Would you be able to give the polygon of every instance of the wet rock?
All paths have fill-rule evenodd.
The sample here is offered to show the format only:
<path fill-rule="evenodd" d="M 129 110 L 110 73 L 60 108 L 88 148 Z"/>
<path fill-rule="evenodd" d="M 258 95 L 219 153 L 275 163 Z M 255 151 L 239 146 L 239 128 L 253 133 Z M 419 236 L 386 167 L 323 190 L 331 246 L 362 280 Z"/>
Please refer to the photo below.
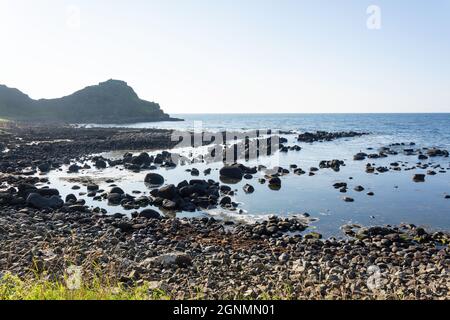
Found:
<path fill-rule="evenodd" d="M 415 174 L 413 177 L 413 181 L 416 182 L 424 182 L 425 180 L 425 174 Z"/>
<path fill-rule="evenodd" d="M 449 152 L 446 150 L 444 150 L 436 148 L 434 148 L 427 150 L 427 152 L 428 156 L 433 157 L 441 156 L 446 157 L 450 156 L 449 155 Z"/>
<path fill-rule="evenodd" d="M 144 181 L 151 186 L 159 186 L 163 184 L 164 184 L 164 177 L 156 173 L 148 173 L 146 176 Z"/>
<path fill-rule="evenodd" d="M 164 199 L 162 203 L 162 206 L 166 209 L 171 210 L 175 210 L 177 207 L 177 203 L 173 201 L 168 199 Z M 199 206 L 201 206 L 201 203 L 199 203 Z"/>
<path fill-rule="evenodd" d="M 355 191 L 360 192 L 364 191 L 365 190 L 364 187 L 363 187 L 359 185 L 358 187 L 357 185 L 354 189 Z"/>
<path fill-rule="evenodd" d="M 110 193 L 120 194 L 121 195 L 125 194 L 125 193 L 121 188 L 116 186 L 117 187 L 113 187 L 110 189 Z"/>
<path fill-rule="evenodd" d="M 361 161 L 366 159 L 367 155 L 368 154 L 364 153 L 360 152 L 361 153 L 356 153 L 358 154 L 354 155 L 353 160 L 357 161 Z"/>
<path fill-rule="evenodd" d="M 157 195 L 158 193 L 158 196 L 164 199 L 170 199 L 170 200 L 176 197 L 177 193 L 177 191 L 176 187 L 172 184 L 170 184 L 159 189 Z"/>
<path fill-rule="evenodd" d="M 228 196 L 223 197 L 220 201 L 220 205 L 223 206 L 230 205 L 232 203 L 232 199 Z"/>
<path fill-rule="evenodd" d="M 234 179 L 242 179 L 244 173 L 243 172 L 243 171 L 239 165 L 231 165 L 229 166 L 224 166 L 220 171 L 220 176 L 227 178 Z"/>
<path fill-rule="evenodd" d="M 95 191 L 99 190 L 99 186 L 95 184 L 91 184 L 87 185 L 87 190 L 90 191 Z"/>
<path fill-rule="evenodd" d="M 333 187 L 336 189 L 347 188 L 347 183 L 343 182 L 338 182 L 334 184 L 333 183 Z"/>
<path fill-rule="evenodd" d="M 301 134 L 297 137 L 297 140 L 301 142 L 308 142 L 310 143 L 318 141 L 331 141 L 342 138 L 358 137 L 359 136 L 365 135 L 368 133 L 360 133 L 351 131 L 345 132 L 346 131 L 340 132 L 334 132 L 318 131 L 314 133 L 308 132 Z"/>
<path fill-rule="evenodd" d="M 152 160 L 148 153 L 144 152 L 142 154 L 141 152 L 138 156 L 134 157 L 131 158 L 131 163 L 140 166 L 149 166 Z M 129 155 L 126 156 L 128 156 L 127 159 L 130 159 Z"/>
<path fill-rule="evenodd" d="M 337 172 L 340 171 L 340 166 L 345 165 L 344 161 L 335 159 L 336 160 L 327 161 L 325 160 L 320 162 L 319 167 L 322 168 L 330 168 Z"/>
<path fill-rule="evenodd" d="M 345 197 L 342 199 L 346 202 L 354 202 L 354 199 L 350 197 Z"/>
<path fill-rule="evenodd" d="M 122 199 L 122 195 L 117 193 L 109 193 L 107 197 L 108 203 L 109 203 L 113 205 L 119 205 L 121 203 Z"/>
<path fill-rule="evenodd" d="M 161 218 L 161 216 L 157 211 L 150 209 L 146 209 L 142 211 L 136 216 L 150 219 L 157 219 Z"/>
<path fill-rule="evenodd" d="M 281 179 L 278 177 L 271 177 L 268 182 L 270 184 L 268 185 L 275 186 L 281 186 Z"/>
<path fill-rule="evenodd" d="M 70 173 L 76 173 L 82 168 L 78 166 L 79 165 L 73 164 L 69 166 L 68 171 Z"/>
<path fill-rule="evenodd" d="M 44 188 L 40 189 L 37 189 L 32 192 L 37 193 L 41 195 L 42 196 L 46 197 L 55 196 L 59 196 L 59 191 L 57 189 L 49 188 Z"/>
<path fill-rule="evenodd" d="M 307 239 L 321 239 L 322 237 L 323 236 L 319 233 L 315 232 L 311 232 L 309 233 L 304 236 L 306 240 Z"/>
<path fill-rule="evenodd" d="M 47 162 L 43 163 L 38 166 L 39 171 L 44 172 L 42 173 L 46 173 L 50 171 L 51 167 L 51 165 Z"/>
<path fill-rule="evenodd" d="M 73 194 L 68 194 L 65 199 L 65 202 L 76 202 L 77 200 L 76 196 Z"/>
<path fill-rule="evenodd" d="M 244 192 L 248 194 L 253 193 L 255 191 L 254 187 L 249 184 L 246 184 L 243 188 Z"/>

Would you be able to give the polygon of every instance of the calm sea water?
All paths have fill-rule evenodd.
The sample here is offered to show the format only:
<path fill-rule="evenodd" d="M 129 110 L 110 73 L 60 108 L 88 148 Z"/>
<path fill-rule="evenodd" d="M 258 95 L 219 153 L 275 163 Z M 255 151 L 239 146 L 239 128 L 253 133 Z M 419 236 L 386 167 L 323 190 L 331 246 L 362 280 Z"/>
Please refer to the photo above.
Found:
<path fill-rule="evenodd" d="M 195 122 L 201 122 L 204 129 L 213 131 L 262 129 L 312 131 L 320 130 L 329 131 L 345 131 L 349 130 L 360 131 L 368 131 L 376 135 L 392 136 L 394 140 L 398 139 L 403 140 L 413 139 L 419 142 L 426 142 L 441 143 L 448 146 L 450 142 L 450 113 L 440 114 L 429 114 L 423 113 L 421 114 L 174 114 L 170 116 L 185 119 L 185 122 L 165 122 L 129 124 L 125 126 L 134 128 L 160 128 L 184 130 L 193 130 Z M 123 126 L 125 125 L 93 125 L 88 126 Z"/>
<path fill-rule="evenodd" d="M 307 171 L 312 167 L 318 167 L 320 160 L 344 159 L 346 165 L 338 172 L 323 168 L 314 176 L 292 174 L 282 177 L 282 189 L 273 192 L 267 185 L 260 185 L 257 180 L 263 173 L 250 180 L 244 180 L 232 186 L 238 191 L 234 199 L 245 213 L 230 212 L 219 208 L 195 214 L 212 215 L 226 219 L 245 220 L 256 220 L 265 218 L 271 214 L 287 216 L 307 212 L 318 220 L 311 225 L 325 235 L 341 236 L 339 226 L 349 223 L 372 225 L 411 223 L 424 226 L 432 230 L 450 230 L 450 200 L 444 197 L 450 193 L 450 159 L 439 157 L 428 161 L 434 166 L 438 165 L 446 172 L 426 177 L 426 183 L 414 183 L 411 177 L 416 173 L 427 173 L 422 169 L 392 171 L 381 174 L 369 174 L 365 172 L 366 161 L 353 161 L 353 155 L 370 147 L 376 149 L 397 142 L 415 142 L 417 147 L 436 147 L 450 149 L 450 114 L 281 114 L 275 115 L 261 114 L 183 115 L 172 115 L 183 118 L 185 122 L 142 123 L 129 126 L 138 128 L 151 127 L 192 130 L 194 121 L 201 121 L 204 129 L 215 131 L 225 130 L 274 129 L 304 131 L 349 131 L 347 130 L 370 132 L 368 136 L 311 144 L 295 142 L 295 135 L 287 135 L 290 144 L 299 144 L 303 149 L 299 152 L 291 152 L 251 161 L 247 165 L 263 164 L 268 166 L 278 164 L 284 167 L 295 164 Z M 108 168 L 99 172 L 95 169 L 83 171 L 80 175 L 97 179 L 101 188 L 108 189 L 108 185 L 100 179 L 114 178 L 117 184 L 130 194 L 133 190 L 148 191 L 143 182 L 146 172 L 133 173 L 115 168 Z M 186 169 L 194 167 L 202 171 L 206 168 L 213 168 L 212 175 L 199 177 L 218 180 L 221 163 L 211 164 L 195 164 L 170 170 L 162 169 L 157 170 L 166 178 L 167 183 L 176 183 L 191 178 Z M 418 162 L 417 156 L 400 155 L 369 161 L 377 166 L 389 166 L 390 162 L 403 161 L 409 168 Z M 63 171 L 50 174 L 50 181 L 60 189 L 64 195 L 73 192 L 67 178 L 72 176 Z M 103 202 L 96 202 L 86 198 L 90 205 L 106 208 L 110 213 L 125 212 L 121 207 L 111 207 Z M 349 184 L 348 194 L 343 194 L 333 188 L 333 183 L 343 181 Z M 254 194 L 245 194 L 241 189 L 248 182 L 256 188 Z M 343 202 L 342 196 L 350 196 L 356 200 L 352 203 Z M 124 152 L 104 154 L 108 157 L 121 157 Z M 361 184 L 366 190 L 358 193 L 352 189 Z M 191 216 L 191 213 L 176 213 L 180 216 Z M 367 195 L 368 190 L 376 194 L 372 197 Z M 193 150 L 178 150 L 187 153 Z"/>

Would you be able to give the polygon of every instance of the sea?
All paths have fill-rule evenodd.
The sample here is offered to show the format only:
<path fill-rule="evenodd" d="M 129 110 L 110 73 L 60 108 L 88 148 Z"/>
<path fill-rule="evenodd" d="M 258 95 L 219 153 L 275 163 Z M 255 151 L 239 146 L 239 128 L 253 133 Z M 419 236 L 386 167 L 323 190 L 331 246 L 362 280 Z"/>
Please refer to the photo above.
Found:
<path fill-rule="evenodd" d="M 281 190 L 272 190 L 265 184 L 260 184 L 257 179 L 265 174 L 260 172 L 251 180 L 243 180 L 230 186 L 236 191 L 233 201 L 237 202 L 240 210 L 232 211 L 217 208 L 191 213 L 186 212 L 162 213 L 182 217 L 205 216 L 240 222 L 252 222 L 267 219 L 270 215 L 287 216 L 302 216 L 306 213 L 311 218 L 309 231 L 316 231 L 326 236 L 343 237 L 341 225 L 352 224 L 365 226 L 378 225 L 396 225 L 407 223 L 424 227 L 431 231 L 450 231 L 450 200 L 445 197 L 450 194 L 450 157 L 435 157 L 421 162 L 416 156 L 404 155 L 403 148 L 437 148 L 450 150 L 450 113 L 416 114 L 172 114 L 173 117 L 186 119 L 182 122 L 163 122 L 124 124 L 82 124 L 87 127 L 110 127 L 159 128 L 191 131 L 200 129 L 213 132 L 224 131 L 272 130 L 291 131 L 296 133 L 283 135 L 288 141 L 287 145 L 299 145 L 303 150 L 277 154 L 242 163 L 249 166 L 262 164 L 268 167 L 278 165 L 288 169 L 293 163 L 307 172 L 312 167 L 318 167 L 321 160 L 343 160 L 345 164 L 338 172 L 328 169 L 321 169 L 312 176 L 289 174 L 282 177 Z M 100 171 L 96 169 L 84 170 L 79 174 L 96 180 L 102 189 L 108 190 L 110 184 L 104 182 L 110 178 L 127 193 L 138 191 L 145 195 L 151 190 L 143 183 L 146 172 L 133 173 L 121 168 L 107 168 Z M 184 179 L 200 178 L 220 180 L 219 171 L 222 163 L 195 163 L 173 169 L 160 168 L 156 171 L 165 177 L 167 183 L 177 184 Z M 327 142 L 303 143 L 295 141 L 298 133 L 320 131 L 353 131 L 370 133 L 361 137 L 345 138 Z M 70 178 L 74 177 L 64 170 L 49 174 L 50 182 L 65 195 L 74 192 Z M 354 161 L 352 156 L 359 152 L 371 153 L 390 144 L 401 144 L 395 147 L 399 153 L 385 158 Z M 365 173 L 366 164 L 389 167 L 394 162 L 400 162 L 402 170 L 382 173 Z M 88 205 L 104 208 L 110 213 L 131 213 L 120 207 L 115 207 L 85 197 Z M 438 174 L 426 176 L 425 182 L 419 183 L 412 181 L 415 173 L 427 173 L 429 169 Z M 347 193 L 341 193 L 332 186 L 337 182 L 345 182 L 349 185 Z M 103 153 L 108 158 L 122 157 L 125 151 Z M 244 184 L 250 184 L 256 189 L 251 195 L 243 191 Z M 192 177 L 186 169 L 197 168 L 200 172 L 200 177 Z M 182 154 L 195 153 L 200 151 L 187 148 L 176 150 Z M 428 169 L 416 168 L 419 162 L 430 164 Z M 202 173 L 205 168 L 212 168 L 211 174 L 206 176 Z M 355 202 L 344 202 L 343 197 L 351 197 Z M 357 186 L 363 186 L 364 191 L 358 192 L 353 189 Z M 148 151 L 153 155 L 159 151 Z M 370 197 L 367 192 L 374 192 Z"/>

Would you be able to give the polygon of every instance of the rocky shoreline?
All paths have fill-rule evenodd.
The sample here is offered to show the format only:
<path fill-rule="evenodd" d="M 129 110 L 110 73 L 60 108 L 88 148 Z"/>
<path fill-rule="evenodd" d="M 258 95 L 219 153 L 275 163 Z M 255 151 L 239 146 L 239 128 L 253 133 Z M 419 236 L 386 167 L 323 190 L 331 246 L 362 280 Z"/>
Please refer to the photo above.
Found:
<path fill-rule="evenodd" d="M 267 221 L 244 224 L 210 218 L 177 218 L 161 215 L 147 206 L 151 205 L 171 210 L 193 211 L 215 205 L 235 211 L 238 205 L 230 199 L 234 191 L 227 186 L 226 179 L 252 179 L 255 173 L 264 170 L 266 175 L 258 181 L 275 190 L 280 188 L 283 175 L 291 173 L 301 175 L 307 173 L 293 164 L 289 169 L 281 168 L 246 167 L 238 164 L 224 166 L 220 171 L 221 181 L 195 179 L 197 173 L 190 169 L 191 180 L 174 185 L 164 185 L 164 178 L 156 173 L 147 173 L 145 183 L 154 186 L 150 197 L 126 195 L 118 184 L 106 191 L 91 183 L 86 183 L 86 191 L 91 196 L 134 210 L 130 217 L 85 206 L 84 200 L 70 194 L 62 200 L 57 189 L 35 186 L 46 182 L 45 173 L 70 164 L 69 171 L 77 172 L 84 168 L 74 163 L 90 160 L 96 169 L 119 165 L 130 171 L 152 170 L 152 166 L 176 166 L 167 151 L 151 157 L 147 153 L 126 154 L 119 160 L 106 159 L 92 154 L 114 150 L 154 150 L 169 149 L 175 146 L 169 130 L 141 129 L 94 129 L 65 126 L 15 126 L 9 123 L 0 133 L 0 182 L 2 186 L 0 193 L 0 275 L 9 272 L 24 278 L 39 273 L 56 280 L 63 280 L 67 268 L 72 265 L 81 266 L 86 280 L 99 272 L 128 286 L 137 285 L 146 281 L 175 298 L 245 298 L 260 299 L 274 297 L 300 299 L 372 299 L 381 298 L 404 299 L 448 299 L 450 286 L 448 268 L 450 264 L 449 235 L 441 232 L 430 233 L 413 225 L 365 227 L 354 225 L 343 226 L 344 239 L 323 239 L 319 233 L 308 231 L 308 215 L 287 218 L 271 217 Z M 354 132 L 332 133 L 318 132 L 298 135 L 297 141 L 310 143 L 364 135 Z M 448 157 L 448 151 L 433 149 L 411 149 L 410 154 L 424 161 L 426 157 Z M 324 160 L 319 164 L 320 169 L 337 171 L 346 164 L 340 160 Z M 396 147 L 410 149 L 410 146 L 388 146 L 377 154 L 377 158 L 392 155 Z M 280 152 L 301 151 L 301 147 L 287 148 L 281 139 Z M 376 158 L 374 154 L 356 154 L 354 161 Z M 347 183 L 333 186 L 343 192 L 347 192 Z M 253 193 L 254 187 L 246 183 L 244 193 Z M 314 175 L 319 168 L 309 168 L 309 175 Z M 393 163 L 389 171 L 402 166 Z M 359 186 L 354 189 L 360 193 L 365 187 Z"/>
<path fill-rule="evenodd" d="M 413 226 L 360 228 L 354 238 L 343 240 L 330 239 L 322 240 L 318 234 L 311 233 L 304 236 L 287 234 L 283 232 L 303 226 L 301 222 L 291 219 L 281 219 L 274 217 L 262 224 L 226 225 L 211 218 L 196 219 L 152 218 L 139 217 L 130 219 L 118 216 L 105 216 L 79 212 L 49 212 L 24 209 L 18 212 L 3 210 L 0 219 L 0 237 L 2 244 L 0 255 L 0 268 L 4 274 L 7 270 L 24 278 L 43 271 L 51 279 L 62 279 L 68 267 L 72 265 L 81 266 L 85 280 L 98 274 L 131 286 L 149 281 L 155 289 L 161 289 L 172 297 L 180 299 L 199 297 L 209 299 L 266 298 L 275 297 L 287 299 L 448 299 L 449 282 L 448 269 L 450 259 L 448 245 L 450 238 L 442 233 L 430 234 Z"/>

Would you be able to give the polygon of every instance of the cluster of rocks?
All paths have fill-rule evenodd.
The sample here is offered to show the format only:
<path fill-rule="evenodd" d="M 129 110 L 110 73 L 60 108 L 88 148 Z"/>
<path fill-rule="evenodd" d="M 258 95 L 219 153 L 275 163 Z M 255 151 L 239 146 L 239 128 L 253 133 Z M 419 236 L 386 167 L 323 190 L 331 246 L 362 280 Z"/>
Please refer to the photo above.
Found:
<path fill-rule="evenodd" d="M 338 172 L 340 171 L 340 167 L 345 165 L 344 161 L 335 159 L 335 160 L 326 161 L 326 160 L 321 161 L 319 165 L 320 168 L 330 168 L 335 171 Z"/>
<path fill-rule="evenodd" d="M 147 149 L 152 150 L 173 148 L 177 142 L 171 139 L 172 131 L 159 129 L 92 128 L 76 128 L 72 126 L 54 125 L 27 125 L 23 124 L 19 126 L 12 126 L 2 129 L 6 132 L 0 137 L 0 142 L 6 151 L 2 153 L 0 161 L 0 172 L 4 173 L 33 175 L 39 172 L 46 172 L 60 168 L 65 164 L 69 164 L 71 159 L 77 159 L 89 154 L 94 154 L 106 151 L 117 150 L 140 150 Z"/>
<path fill-rule="evenodd" d="M 391 155 L 398 155 L 401 151 L 404 155 L 411 156 L 417 156 L 419 160 L 426 160 L 430 157 L 448 157 L 450 153 L 446 150 L 437 148 L 426 148 L 426 147 L 419 149 L 407 148 L 403 148 L 404 144 L 392 144 L 388 147 L 381 147 L 378 153 L 370 153 L 360 152 L 354 155 L 353 159 L 356 161 L 360 161 L 368 159 L 374 159 L 385 158 Z M 414 146 L 416 143 L 410 143 L 409 146 Z M 402 149 L 398 149 L 398 146 L 402 146 Z"/>
<path fill-rule="evenodd" d="M 368 133 L 356 132 L 352 131 L 332 132 L 321 131 L 318 131 L 314 132 L 306 132 L 301 134 L 297 137 L 297 141 L 309 143 L 316 142 L 332 141 L 337 139 L 344 138 L 359 137 L 365 135 L 369 134 Z"/>
<path fill-rule="evenodd" d="M 447 299 L 449 294 L 448 279 L 450 256 L 448 245 L 449 237 L 443 233 L 428 234 L 424 229 L 413 227 L 407 233 L 392 227 L 372 228 L 360 228 L 354 231 L 354 237 L 341 240 L 321 238 L 320 234 L 314 233 L 303 236 L 295 231 L 304 229 L 304 224 L 294 219 L 271 218 L 267 222 L 234 226 L 209 218 L 184 219 L 137 216 L 131 219 L 116 215 L 110 216 L 79 212 L 66 213 L 58 211 L 46 212 L 29 208 L 18 211 L 4 208 L 0 214 L 0 271 L 13 273 L 24 278 L 45 272 L 52 279 L 63 281 L 69 266 L 81 266 L 86 280 L 95 276 L 106 281 L 117 281 L 126 286 L 140 285 L 147 280 L 152 288 L 162 290 L 174 298 L 240 299 L 245 298 L 261 299 L 269 297 L 304 299 L 344 298 L 361 299 L 385 298 L 422 299 Z M 370 281 L 374 268 L 378 269 L 379 281 L 375 288 Z"/>
<path fill-rule="evenodd" d="M 152 204 L 161 208 L 174 211 L 194 211 L 198 209 L 211 209 L 216 207 L 220 198 L 220 184 L 212 180 L 205 180 L 196 179 L 188 181 L 185 180 L 181 182 L 176 186 L 172 184 L 164 186 L 158 189 L 154 189 L 150 192 L 153 197 Z"/>

